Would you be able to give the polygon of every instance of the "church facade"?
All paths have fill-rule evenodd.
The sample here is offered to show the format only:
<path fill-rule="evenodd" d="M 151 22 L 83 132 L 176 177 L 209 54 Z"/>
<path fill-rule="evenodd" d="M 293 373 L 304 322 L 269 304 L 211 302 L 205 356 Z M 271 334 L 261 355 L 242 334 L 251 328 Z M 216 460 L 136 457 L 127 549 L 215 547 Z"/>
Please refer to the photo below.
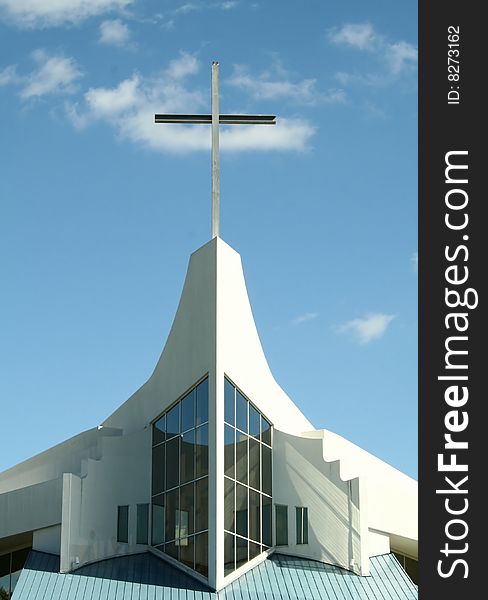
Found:
<path fill-rule="evenodd" d="M 203 588 L 217 593 L 234 585 L 279 556 L 333 566 L 359 581 L 369 581 L 375 570 L 377 557 L 391 557 L 415 579 L 417 560 L 417 482 L 338 435 L 326 430 L 316 430 L 273 378 L 264 354 L 251 311 L 239 254 L 217 236 L 191 255 L 180 303 L 164 349 L 150 379 L 101 424 L 0 474 L 0 589 L 26 599 L 27 556 L 58 556 L 57 575 L 83 573 L 104 561 L 150 554 L 151 565 L 171 566 Z M 408 598 L 416 597 L 413 583 Z"/>

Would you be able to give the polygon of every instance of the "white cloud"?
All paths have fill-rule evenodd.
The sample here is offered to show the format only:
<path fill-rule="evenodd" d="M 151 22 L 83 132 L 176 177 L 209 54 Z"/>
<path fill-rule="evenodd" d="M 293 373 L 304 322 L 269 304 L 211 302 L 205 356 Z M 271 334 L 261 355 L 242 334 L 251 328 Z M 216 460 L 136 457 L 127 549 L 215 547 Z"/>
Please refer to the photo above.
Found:
<path fill-rule="evenodd" d="M 128 26 L 119 19 L 109 20 L 103 21 L 100 25 L 100 37 L 99 39 L 100 43 L 108 45 L 123 46 L 130 40 L 130 31 Z"/>
<path fill-rule="evenodd" d="M 83 103 L 66 104 L 66 113 L 75 127 L 80 129 L 98 120 L 106 123 L 114 128 L 118 137 L 157 151 L 168 153 L 184 153 L 209 149 L 211 141 L 209 127 L 205 125 L 194 125 L 154 124 L 154 113 L 193 113 L 201 111 L 208 112 L 207 95 L 189 87 L 187 79 L 198 71 L 199 63 L 193 55 L 181 53 L 158 78 L 144 78 L 136 74 L 111 88 L 91 88 L 84 94 Z M 315 128 L 303 119 L 280 119 L 278 125 L 270 127 L 260 126 L 245 126 L 223 127 L 221 133 L 221 146 L 224 151 L 269 151 L 306 150 Z"/>
<path fill-rule="evenodd" d="M 198 4 L 192 3 L 186 3 L 182 5 L 181 5 L 174 10 L 175 15 L 176 14 L 188 14 L 188 13 L 197 11 L 201 8 Z"/>
<path fill-rule="evenodd" d="M 242 89 L 248 92 L 256 99 L 265 99 L 288 98 L 296 102 L 307 104 L 313 104 L 322 101 L 331 103 L 342 102 L 346 99 L 343 90 L 331 90 L 327 93 L 320 93 L 316 88 L 316 79 L 307 79 L 294 83 L 287 78 L 286 73 L 281 67 L 278 69 L 281 79 L 271 75 L 268 71 L 258 75 L 252 75 L 247 67 L 240 65 L 234 65 L 234 71 L 229 83 L 235 87 Z"/>
<path fill-rule="evenodd" d="M 19 75 L 14 65 L 9 66 L 0 72 L 0 84 L 6 85 L 9 84 L 22 86 L 18 95 L 24 100 L 32 98 L 44 96 L 50 94 L 68 94 L 76 92 L 75 82 L 82 76 L 82 72 L 73 58 L 60 55 L 50 55 L 43 50 L 37 50 L 31 54 L 38 67 L 27 75 Z"/>
<path fill-rule="evenodd" d="M 398 74 L 408 67 L 414 67 L 417 65 L 418 57 L 418 51 L 414 46 L 401 40 L 400 42 L 386 45 L 386 57 L 390 65 L 391 71 L 394 74 Z"/>
<path fill-rule="evenodd" d="M 361 318 L 354 319 L 337 328 L 339 333 L 344 333 L 351 332 L 360 344 L 366 344 L 383 336 L 392 320 L 395 318 L 395 315 L 389 315 L 381 313 L 374 313 Z"/>
<path fill-rule="evenodd" d="M 54 26 L 77 23 L 93 16 L 97 16 L 107 12 L 125 8 L 133 2 L 133 0 L 0 0 L 0 15 L 20 26 L 32 28 Z"/>
<path fill-rule="evenodd" d="M 312 320 L 316 319 L 319 315 L 319 313 L 315 312 L 308 312 L 298 316 L 292 320 L 292 324 L 297 325 L 299 325 Z"/>
<path fill-rule="evenodd" d="M 10 85 L 19 83 L 24 79 L 18 75 L 16 65 L 10 65 L 3 69 L 0 73 L 0 86 Z"/>
<path fill-rule="evenodd" d="M 220 3 L 220 8 L 222 8 L 224 10 L 231 10 L 235 8 L 236 8 L 239 3 L 237 0 L 230 0 Z"/>
<path fill-rule="evenodd" d="M 373 49 L 377 40 L 377 36 L 372 25 L 369 23 L 344 24 L 340 29 L 335 29 L 329 30 L 328 35 L 329 40 L 334 44 L 351 46 L 361 50 L 369 50 Z"/>
<path fill-rule="evenodd" d="M 328 31 L 327 36 L 330 42 L 336 45 L 348 46 L 361 51 L 366 51 L 375 56 L 384 66 L 384 73 L 378 74 L 337 72 L 335 77 L 343 86 L 351 83 L 359 83 L 369 85 L 383 85 L 394 80 L 398 76 L 408 70 L 416 67 L 418 59 L 418 50 L 411 44 L 404 41 L 390 42 L 382 35 L 378 33 L 370 23 L 344 24 L 340 29 L 335 28 Z"/>

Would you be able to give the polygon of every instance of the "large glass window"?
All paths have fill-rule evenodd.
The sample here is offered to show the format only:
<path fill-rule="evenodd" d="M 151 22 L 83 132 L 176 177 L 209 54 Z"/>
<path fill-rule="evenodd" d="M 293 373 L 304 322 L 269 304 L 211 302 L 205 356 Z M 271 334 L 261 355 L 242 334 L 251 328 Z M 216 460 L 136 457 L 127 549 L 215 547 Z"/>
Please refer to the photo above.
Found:
<path fill-rule="evenodd" d="M 149 513 L 149 504 L 137 504 L 137 523 L 136 544 L 148 544 L 148 535 Z"/>
<path fill-rule="evenodd" d="M 288 545 L 288 506 L 284 505 L 276 505 L 275 509 L 276 537 L 276 545 Z"/>
<path fill-rule="evenodd" d="M 229 574 L 270 547 L 272 543 L 272 425 L 243 394 L 226 378 L 224 384 L 224 514 L 224 574 Z"/>
<path fill-rule="evenodd" d="M 152 530 L 151 543 L 158 549 L 205 576 L 208 575 L 208 387 L 208 378 L 190 390 L 187 394 L 160 417 L 153 425 L 152 476 Z"/>

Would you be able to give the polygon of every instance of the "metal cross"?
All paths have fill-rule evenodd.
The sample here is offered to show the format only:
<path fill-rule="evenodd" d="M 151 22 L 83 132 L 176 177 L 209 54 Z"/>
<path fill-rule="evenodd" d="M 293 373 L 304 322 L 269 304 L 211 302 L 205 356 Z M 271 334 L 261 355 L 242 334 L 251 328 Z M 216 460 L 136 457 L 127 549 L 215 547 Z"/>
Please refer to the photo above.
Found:
<path fill-rule="evenodd" d="M 155 114 L 155 123 L 211 123 L 212 127 L 212 238 L 220 236 L 220 163 L 219 140 L 219 124 L 231 125 L 236 124 L 265 124 L 272 125 L 276 124 L 276 116 L 272 115 L 228 115 L 220 114 L 219 107 L 219 88 L 218 73 L 219 63 L 213 60 L 212 65 L 211 100 L 212 113 L 204 115 L 186 114 Z"/>

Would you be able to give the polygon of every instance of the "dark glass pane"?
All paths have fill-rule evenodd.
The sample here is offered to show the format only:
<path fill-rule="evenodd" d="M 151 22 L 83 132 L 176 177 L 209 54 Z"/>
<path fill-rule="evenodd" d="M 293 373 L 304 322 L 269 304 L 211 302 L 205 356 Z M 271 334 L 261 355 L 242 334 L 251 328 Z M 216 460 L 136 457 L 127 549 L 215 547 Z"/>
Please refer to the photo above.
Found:
<path fill-rule="evenodd" d="M 118 506 L 118 511 L 117 534 L 117 541 L 119 542 L 128 543 L 128 514 L 129 506 Z"/>
<path fill-rule="evenodd" d="M 224 529 L 233 532 L 235 531 L 235 524 L 234 520 L 235 510 L 235 482 L 226 478 L 224 480 Z"/>
<path fill-rule="evenodd" d="M 296 541 L 297 545 L 299 544 L 303 544 L 303 534 L 302 536 L 303 529 L 303 525 L 302 508 L 300 507 L 296 507 Z"/>
<path fill-rule="evenodd" d="M 19 550 L 12 552 L 12 576 L 14 572 L 22 570 L 29 554 L 31 548 L 26 548 Z"/>
<path fill-rule="evenodd" d="M 137 504 L 137 519 L 136 542 L 138 544 L 148 544 L 148 536 L 149 514 L 149 504 Z"/>
<path fill-rule="evenodd" d="M 261 496 L 262 502 L 262 543 L 269 547 L 272 545 L 272 508 L 271 499 L 263 495 Z"/>
<path fill-rule="evenodd" d="M 195 403 L 196 393 L 195 388 L 181 400 L 181 430 L 182 432 L 186 431 L 195 427 Z"/>
<path fill-rule="evenodd" d="M 167 439 L 180 433 L 180 403 L 177 403 L 166 415 L 166 423 Z"/>
<path fill-rule="evenodd" d="M 240 392 L 236 390 L 236 427 L 247 433 L 248 431 L 248 402 Z"/>
<path fill-rule="evenodd" d="M 252 542 L 250 542 L 249 545 L 249 560 L 253 559 L 254 558 L 260 554 L 262 550 L 260 545 Z"/>
<path fill-rule="evenodd" d="M 195 430 L 196 434 L 196 468 L 195 477 L 198 478 L 208 474 L 208 423 L 199 427 Z"/>
<path fill-rule="evenodd" d="M 303 544 L 308 544 L 308 508 L 304 507 L 303 510 Z"/>
<path fill-rule="evenodd" d="M 194 484 L 192 483 L 180 487 L 180 499 L 179 522 L 177 526 L 179 530 L 177 537 L 183 538 L 194 533 L 194 508 L 195 504 L 194 499 Z"/>
<path fill-rule="evenodd" d="M 8 589 L 9 583 L 10 568 L 10 564 L 11 558 L 10 553 L 0 556 L 0 582 L 1 582 L 5 576 L 8 576 L 7 586 L 4 585 L 5 589 L 9 590 Z"/>
<path fill-rule="evenodd" d="M 235 570 L 235 536 L 226 532 L 224 535 L 224 576 L 227 575 Z"/>
<path fill-rule="evenodd" d="M 174 541 L 169 543 L 165 544 L 164 548 L 164 552 L 177 560 L 179 559 L 179 547 Z"/>
<path fill-rule="evenodd" d="M 249 431 L 250 435 L 259 439 L 260 435 L 260 415 L 258 411 L 249 403 Z"/>
<path fill-rule="evenodd" d="M 181 477 L 180 482 L 182 484 L 191 481 L 195 479 L 195 430 L 191 430 L 183 434 L 180 447 L 181 451 L 180 476 Z"/>
<path fill-rule="evenodd" d="M 276 521 L 276 545 L 288 545 L 288 507 L 284 505 L 276 505 L 275 509 Z"/>
<path fill-rule="evenodd" d="M 242 538 L 236 537 L 236 569 L 248 562 L 248 541 Z"/>
<path fill-rule="evenodd" d="M 205 532 L 195 536 L 195 570 L 200 573 L 206 577 L 208 576 L 208 534 Z"/>
<path fill-rule="evenodd" d="M 260 515 L 261 511 L 260 502 L 260 494 L 252 490 L 249 490 L 249 538 L 258 542 L 262 541 L 261 540 L 260 523 Z"/>
<path fill-rule="evenodd" d="M 261 417 L 261 440 L 265 443 L 271 446 L 271 426 L 269 422 L 262 416 Z"/>
<path fill-rule="evenodd" d="M 153 426 L 153 445 L 160 443 L 165 441 L 166 435 L 165 433 L 166 429 L 166 418 L 164 414 Z"/>
<path fill-rule="evenodd" d="M 179 530 L 179 489 L 176 489 L 166 494 L 166 509 L 165 532 L 165 537 L 166 541 L 174 540 Z"/>
<path fill-rule="evenodd" d="M 152 499 L 152 545 L 155 546 L 164 543 L 165 523 L 164 494 L 162 494 Z"/>
<path fill-rule="evenodd" d="M 224 474 L 230 477 L 235 478 L 235 468 L 234 451 L 234 447 L 235 429 L 225 424 L 224 429 Z"/>
<path fill-rule="evenodd" d="M 247 485 L 248 481 L 248 439 L 247 435 L 240 432 L 236 430 L 236 479 L 241 482 Z"/>
<path fill-rule="evenodd" d="M 166 490 L 170 489 L 179 485 L 179 463 L 180 453 L 179 449 L 180 443 L 180 438 L 178 437 L 169 440 L 166 444 Z"/>
<path fill-rule="evenodd" d="M 243 536 L 248 537 L 248 488 L 238 484 L 236 486 L 236 533 Z"/>
<path fill-rule="evenodd" d="M 260 490 L 260 448 L 261 444 L 255 439 L 251 437 L 249 440 L 249 486 Z"/>
<path fill-rule="evenodd" d="M 165 444 L 153 448 L 152 455 L 152 495 L 159 494 L 165 490 L 165 483 L 164 479 L 165 473 Z"/>
<path fill-rule="evenodd" d="M 8 599 L 10 598 L 9 594 L 10 586 L 10 569 L 7 574 L 3 575 L 4 576 L 0 575 L 0 598 L 4 598 Z M 9 565 L 10 563 L 10 554 L 4 556 L 8 557 L 8 559 Z"/>
<path fill-rule="evenodd" d="M 405 563 L 404 567 L 407 573 L 413 582 L 417 585 L 418 585 L 418 561 L 415 560 L 408 557 L 405 557 Z"/>
<path fill-rule="evenodd" d="M 206 477 L 195 482 L 195 531 L 197 532 L 208 529 L 208 478 Z"/>
<path fill-rule="evenodd" d="M 270 496 L 272 493 L 272 450 L 266 446 L 262 445 L 261 447 L 262 459 L 262 491 Z"/>
<path fill-rule="evenodd" d="M 197 426 L 208 421 L 208 377 L 198 385 L 196 389 L 196 424 Z"/>
<path fill-rule="evenodd" d="M 233 385 L 225 378 L 224 387 L 224 418 L 226 422 L 232 425 L 235 425 L 235 389 Z"/>
<path fill-rule="evenodd" d="M 195 551 L 194 536 L 192 536 L 179 540 L 178 544 L 180 552 L 180 556 L 179 560 L 184 564 L 194 570 L 194 553 Z"/>

